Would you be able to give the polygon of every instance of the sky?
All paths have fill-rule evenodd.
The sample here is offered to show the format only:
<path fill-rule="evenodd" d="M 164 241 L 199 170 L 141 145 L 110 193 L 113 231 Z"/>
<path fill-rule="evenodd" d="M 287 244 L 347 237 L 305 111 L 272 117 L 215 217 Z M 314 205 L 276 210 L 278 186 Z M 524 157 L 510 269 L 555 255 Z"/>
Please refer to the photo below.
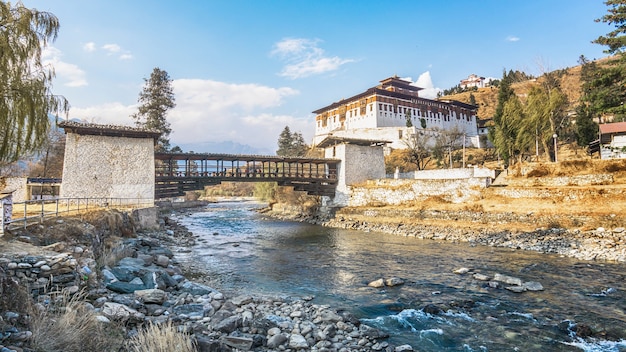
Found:
<path fill-rule="evenodd" d="M 607 13 L 607 6 L 600 0 L 488 0 L 472 1 L 450 0 L 314 0 L 178 0 L 21 0 L 26 7 L 53 13 L 60 21 L 60 35 L 45 49 L 43 60 L 54 67 L 53 93 L 64 96 L 71 104 L 68 118 L 103 124 L 133 125 L 131 115 L 137 111 L 139 93 L 155 67 L 167 71 L 172 81 L 177 106 L 166 115 L 173 131 L 170 136 L 171 145 L 180 145 L 184 151 L 230 153 L 275 154 L 278 136 L 285 126 L 311 140 L 315 129 L 315 116 L 312 111 L 357 94 L 394 75 L 410 80 L 423 89 L 421 96 L 434 99 L 438 91 L 454 87 L 471 74 L 500 79 L 504 70 L 518 70 L 535 75 L 557 69 L 576 66 L 581 54 L 592 60 L 605 57 L 604 47 L 591 41 L 613 30 L 612 26 L 594 21 Z"/>

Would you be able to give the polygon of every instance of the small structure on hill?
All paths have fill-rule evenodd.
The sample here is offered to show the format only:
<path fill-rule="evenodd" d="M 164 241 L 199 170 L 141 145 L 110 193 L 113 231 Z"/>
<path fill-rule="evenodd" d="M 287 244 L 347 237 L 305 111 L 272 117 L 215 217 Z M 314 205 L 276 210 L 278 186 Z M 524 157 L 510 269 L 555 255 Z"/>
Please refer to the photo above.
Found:
<path fill-rule="evenodd" d="M 325 204 L 328 206 L 346 206 L 350 197 L 350 191 L 348 187 L 368 180 L 385 178 L 385 167 L 383 146 L 390 142 L 388 141 L 337 137 L 331 135 L 322 140 L 317 146 L 324 149 L 325 158 L 340 159 L 342 163 L 338 164 L 337 177 L 338 182 L 334 198 L 332 200 L 332 204 Z"/>
<path fill-rule="evenodd" d="M 588 151 L 591 154 L 599 151 L 601 159 L 617 159 L 626 158 L 626 122 L 619 122 L 615 123 L 599 124 L 599 139 L 590 143 Z"/>
<path fill-rule="evenodd" d="M 104 125 L 64 121 L 58 124 L 67 135 L 61 190 L 61 197 L 68 198 L 131 198 L 144 200 L 153 200 L 155 192 L 155 177 L 154 146 L 161 132 L 125 126 Z"/>

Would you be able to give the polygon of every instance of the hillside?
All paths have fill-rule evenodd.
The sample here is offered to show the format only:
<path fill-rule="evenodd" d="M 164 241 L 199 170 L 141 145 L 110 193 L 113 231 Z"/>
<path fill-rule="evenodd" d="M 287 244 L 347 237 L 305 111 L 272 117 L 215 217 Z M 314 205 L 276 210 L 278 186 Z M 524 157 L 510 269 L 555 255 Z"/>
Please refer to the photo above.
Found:
<path fill-rule="evenodd" d="M 487 87 L 481 88 L 476 91 L 444 96 L 440 99 L 458 100 L 457 101 L 468 103 L 470 102 L 470 94 L 474 95 L 478 107 L 478 118 L 483 120 L 491 118 L 494 114 L 497 103 L 498 87 Z M 570 106 L 568 110 L 574 110 L 580 98 L 580 81 L 581 65 L 556 71 L 560 78 L 561 88 L 568 98 Z M 531 87 L 539 83 L 542 78 L 515 83 L 511 86 L 518 96 L 524 101 Z"/>

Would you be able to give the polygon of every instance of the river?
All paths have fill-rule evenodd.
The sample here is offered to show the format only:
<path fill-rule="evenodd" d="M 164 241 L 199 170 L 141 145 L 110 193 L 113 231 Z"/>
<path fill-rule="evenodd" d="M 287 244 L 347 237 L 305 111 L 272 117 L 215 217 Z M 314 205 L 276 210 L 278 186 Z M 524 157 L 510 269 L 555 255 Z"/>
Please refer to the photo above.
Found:
<path fill-rule="evenodd" d="M 418 351 L 626 351 L 626 264 L 606 262 L 587 262 L 555 255 L 458 243 L 441 242 L 376 233 L 329 228 L 305 223 L 280 221 L 266 218 L 256 212 L 261 205 L 250 202 L 223 202 L 211 204 L 203 211 L 179 216 L 178 220 L 197 236 L 197 242 L 190 253 L 177 254 L 181 262 L 186 262 L 204 273 L 204 282 L 229 295 L 245 294 L 313 298 L 312 302 L 350 311 L 365 323 L 390 332 L 389 342 L 396 345 L 409 344 Z M 496 273 L 517 277 L 525 281 L 538 281 L 544 286 L 544 291 L 516 293 L 500 288 L 491 288 L 486 282 L 474 280 L 472 272 L 492 276 Z M 403 285 L 379 289 L 366 286 L 374 279 L 396 277 L 406 280 Z M 589 326 L 595 335 L 583 339 L 574 334 L 575 329 L 584 325 Z M 441 314 L 428 314 L 422 310 L 429 303 L 442 309 Z M 461 276 L 452 272 L 464 266 L 473 270 Z"/>

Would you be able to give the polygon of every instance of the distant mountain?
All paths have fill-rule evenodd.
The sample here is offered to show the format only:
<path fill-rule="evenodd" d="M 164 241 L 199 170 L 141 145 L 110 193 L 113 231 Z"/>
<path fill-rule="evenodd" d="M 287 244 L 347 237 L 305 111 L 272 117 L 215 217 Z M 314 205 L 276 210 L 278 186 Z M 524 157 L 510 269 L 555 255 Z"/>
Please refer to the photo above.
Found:
<path fill-rule="evenodd" d="M 181 144 L 171 143 L 172 146 L 178 145 L 184 152 L 207 153 L 241 154 L 252 155 L 274 155 L 275 152 L 267 149 L 254 147 L 231 141 L 225 141 L 223 142 L 211 142 L 189 143 L 185 143 Z"/>

